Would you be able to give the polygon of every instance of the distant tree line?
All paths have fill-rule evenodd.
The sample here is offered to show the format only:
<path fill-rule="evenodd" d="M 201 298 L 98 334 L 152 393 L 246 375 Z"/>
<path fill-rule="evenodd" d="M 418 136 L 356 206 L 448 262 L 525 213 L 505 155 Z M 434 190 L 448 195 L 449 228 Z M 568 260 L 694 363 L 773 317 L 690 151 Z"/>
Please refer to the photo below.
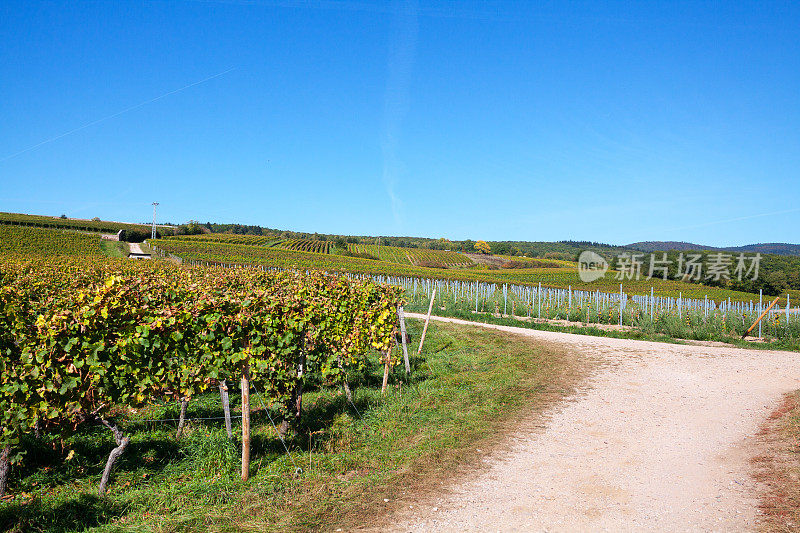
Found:
<path fill-rule="evenodd" d="M 668 279 L 682 279 L 689 282 L 753 293 L 763 290 L 764 294 L 777 296 L 793 289 L 800 289 L 800 257 L 771 254 L 760 254 L 757 273 L 752 262 L 756 254 L 752 252 L 744 252 L 744 271 L 740 273 L 736 272 L 741 252 L 713 251 L 708 250 L 655 252 L 647 253 L 627 250 L 627 254 L 640 254 L 641 272 L 642 276 L 651 275 L 651 263 L 654 268 L 652 272 L 653 277 L 664 277 L 664 266 Z M 629 258 L 614 255 L 606 256 L 613 271 L 626 268 L 620 263 L 627 262 Z M 716 275 L 710 267 L 715 264 L 720 265 L 720 260 L 725 262 L 720 271 L 720 275 Z M 688 265 L 689 261 L 702 266 L 696 270 L 689 270 Z"/>

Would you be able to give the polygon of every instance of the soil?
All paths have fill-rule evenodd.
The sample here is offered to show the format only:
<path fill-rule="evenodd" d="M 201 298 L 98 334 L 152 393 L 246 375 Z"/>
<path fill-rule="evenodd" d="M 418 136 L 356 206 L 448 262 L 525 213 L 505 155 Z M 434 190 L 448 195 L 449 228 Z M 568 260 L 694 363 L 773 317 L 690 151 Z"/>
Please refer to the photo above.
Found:
<path fill-rule="evenodd" d="M 548 413 L 545 421 L 537 426 L 525 423 L 511 439 L 509 445 L 481 458 L 474 473 L 439 496 L 423 498 L 413 506 L 389 517 L 379 530 L 404 531 L 739 531 L 759 528 L 759 494 L 762 489 L 752 475 L 750 460 L 755 452 L 758 429 L 786 392 L 800 388 L 800 358 L 796 353 L 712 346 L 684 345 L 578 335 L 478 323 L 474 326 L 503 330 L 566 346 L 581 356 L 602 362 L 577 394 Z M 457 319 L 431 317 L 435 320 L 471 324 Z M 408 318 L 421 318 L 425 316 L 409 313 Z"/>

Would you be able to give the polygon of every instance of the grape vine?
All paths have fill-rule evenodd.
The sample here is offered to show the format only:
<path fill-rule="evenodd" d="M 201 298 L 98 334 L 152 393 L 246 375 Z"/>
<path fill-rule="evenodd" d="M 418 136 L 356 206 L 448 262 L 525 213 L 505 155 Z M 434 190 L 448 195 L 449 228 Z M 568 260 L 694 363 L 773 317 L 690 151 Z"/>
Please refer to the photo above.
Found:
<path fill-rule="evenodd" d="M 128 439 L 108 418 L 115 407 L 137 407 L 156 399 L 174 399 L 183 402 L 226 379 L 246 377 L 289 422 L 301 414 L 303 383 L 309 379 L 330 384 L 345 382 L 348 371 L 365 364 L 370 353 L 387 351 L 394 339 L 396 307 L 401 304 L 402 288 L 318 273 L 267 272 L 251 269 L 225 270 L 183 267 L 162 262 L 125 262 L 108 259 L 71 257 L 49 258 L 8 257 L 0 261 L 0 353 L 0 411 L 3 421 L 0 448 L 12 448 L 11 462 L 19 458 L 19 437 L 35 427 L 45 431 L 62 431 L 86 423 L 99 423 L 111 429 L 117 443 L 107 463 L 99 489 L 104 490 L 115 459 L 126 450 Z"/>

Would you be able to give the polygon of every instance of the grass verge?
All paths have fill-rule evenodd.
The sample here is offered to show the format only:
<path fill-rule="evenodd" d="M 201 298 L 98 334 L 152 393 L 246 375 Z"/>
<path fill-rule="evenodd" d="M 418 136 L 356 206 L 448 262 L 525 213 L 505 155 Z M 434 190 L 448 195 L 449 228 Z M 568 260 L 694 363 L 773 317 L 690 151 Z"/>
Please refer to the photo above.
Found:
<path fill-rule="evenodd" d="M 264 408 L 253 414 L 253 459 L 250 483 L 238 480 L 238 445 L 228 440 L 219 420 L 191 422 L 182 440 L 174 439 L 175 423 L 162 421 L 176 416 L 177 404 L 161 404 L 117 418 L 133 441 L 113 475 L 110 496 L 97 498 L 96 486 L 106 455 L 113 445 L 108 431 L 88 427 L 64 438 L 29 439 L 25 464 L 12 470 L 10 497 L 0 504 L 0 528 L 15 531 L 300 531 L 382 525 L 396 511 L 424 497 L 461 473 L 475 470 L 478 456 L 503 442 L 506 434 L 573 391 L 587 367 L 576 356 L 520 336 L 472 327 L 431 323 L 422 356 L 414 358 L 411 378 L 406 377 L 400 364 L 394 371 L 388 396 L 380 398 L 381 369 L 376 366 L 353 378 L 355 401 L 350 405 L 339 390 L 321 387 L 304 395 L 305 413 L 299 429 L 289 435 L 286 453 Z M 191 401 L 189 418 L 220 416 L 218 396 L 209 394 Z M 408 320 L 409 332 L 418 340 L 421 322 Z"/>
<path fill-rule="evenodd" d="M 102 248 L 104 254 L 111 257 L 120 258 L 126 258 L 128 255 L 128 245 L 126 242 L 122 242 L 106 240 L 101 240 L 101 244 Z"/>
<path fill-rule="evenodd" d="M 751 460 L 754 470 L 754 476 L 764 489 L 761 495 L 759 507 L 762 513 L 760 527 L 763 531 L 772 532 L 799 531 L 800 527 L 800 390 L 784 396 L 782 403 L 768 418 L 762 426 L 758 434 L 758 445 L 761 452 Z"/>

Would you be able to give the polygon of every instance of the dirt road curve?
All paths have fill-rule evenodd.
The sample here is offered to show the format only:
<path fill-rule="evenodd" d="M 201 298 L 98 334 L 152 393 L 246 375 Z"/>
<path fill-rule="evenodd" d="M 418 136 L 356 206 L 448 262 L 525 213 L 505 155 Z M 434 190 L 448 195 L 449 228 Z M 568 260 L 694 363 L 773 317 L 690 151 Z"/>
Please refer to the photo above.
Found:
<path fill-rule="evenodd" d="M 489 467 L 442 496 L 403 512 L 395 522 L 397 531 L 740 531 L 757 528 L 757 485 L 750 479 L 748 461 L 752 453 L 752 438 L 784 392 L 800 388 L 800 354 L 713 347 L 676 345 L 565 334 L 501 326 L 483 325 L 566 345 L 583 355 L 603 361 L 582 392 L 556 409 L 540 429 L 527 429 L 516 435 L 509 449 L 486 458 Z"/>

